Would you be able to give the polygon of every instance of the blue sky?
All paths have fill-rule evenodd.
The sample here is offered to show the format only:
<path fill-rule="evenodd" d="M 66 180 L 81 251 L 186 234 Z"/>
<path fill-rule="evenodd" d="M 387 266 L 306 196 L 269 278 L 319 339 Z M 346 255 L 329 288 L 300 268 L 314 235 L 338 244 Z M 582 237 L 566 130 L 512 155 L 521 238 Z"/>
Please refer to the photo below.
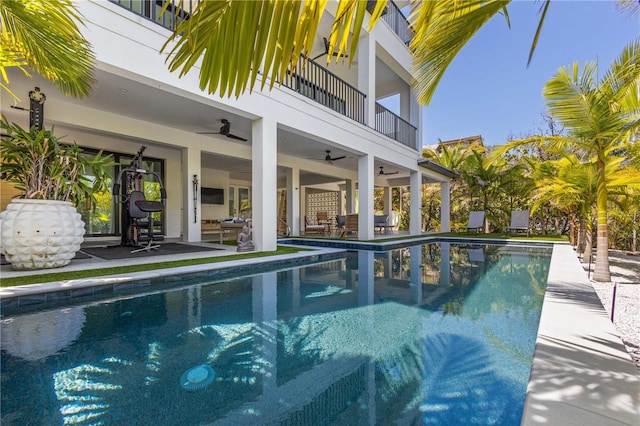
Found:
<path fill-rule="evenodd" d="M 438 139 L 447 140 L 482 134 L 486 146 L 504 144 L 511 135 L 518 137 L 536 133 L 542 122 L 540 114 L 546 108 L 541 92 L 544 86 L 560 66 L 598 60 L 600 70 L 604 73 L 626 44 L 640 35 L 640 20 L 623 14 L 615 9 L 615 1 L 580 1 L 552 0 L 531 65 L 526 67 L 529 50 L 539 19 L 540 2 L 528 1 L 515 1 L 508 7 L 512 28 L 507 27 L 504 17 L 496 16 L 475 35 L 454 60 L 441 81 L 430 104 L 423 111 L 423 145 L 437 144 Z"/>

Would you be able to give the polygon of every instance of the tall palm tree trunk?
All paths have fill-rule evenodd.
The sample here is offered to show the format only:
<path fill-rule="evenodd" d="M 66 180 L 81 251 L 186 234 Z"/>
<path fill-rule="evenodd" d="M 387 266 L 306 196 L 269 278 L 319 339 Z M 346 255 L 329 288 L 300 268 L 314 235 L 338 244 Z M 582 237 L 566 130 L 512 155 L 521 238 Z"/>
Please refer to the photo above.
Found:
<path fill-rule="evenodd" d="M 607 194 L 605 170 L 605 162 L 599 157 L 597 163 L 598 170 L 597 175 L 597 250 L 594 274 L 593 277 L 594 281 L 603 282 L 611 282 L 608 254 L 608 239 L 607 216 Z"/>

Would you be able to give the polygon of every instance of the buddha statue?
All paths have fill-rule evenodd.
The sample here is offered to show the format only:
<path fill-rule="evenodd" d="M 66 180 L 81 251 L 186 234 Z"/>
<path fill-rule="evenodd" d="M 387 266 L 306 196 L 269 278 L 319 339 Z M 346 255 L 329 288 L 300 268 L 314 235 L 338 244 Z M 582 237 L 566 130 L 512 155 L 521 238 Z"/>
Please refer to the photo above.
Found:
<path fill-rule="evenodd" d="M 253 251 L 255 248 L 253 243 L 251 239 L 251 232 L 249 227 L 246 225 L 242 227 L 242 232 L 238 233 L 237 244 L 237 251 L 242 252 Z"/>

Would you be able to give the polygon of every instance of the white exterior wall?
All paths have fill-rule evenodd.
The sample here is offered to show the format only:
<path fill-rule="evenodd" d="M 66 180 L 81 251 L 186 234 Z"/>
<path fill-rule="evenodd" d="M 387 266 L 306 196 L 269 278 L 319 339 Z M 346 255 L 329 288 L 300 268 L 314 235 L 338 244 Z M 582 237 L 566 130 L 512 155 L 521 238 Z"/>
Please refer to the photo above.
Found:
<path fill-rule="evenodd" d="M 123 97 L 125 103 L 127 94 L 143 96 L 146 89 L 161 90 L 171 95 L 199 102 L 202 108 L 215 108 L 229 111 L 256 122 L 268 117 L 272 127 L 266 140 L 277 137 L 277 128 L 292 131 L 323 144 L 338 146 L 358 157 L 369 157 L 364 166 L 372 170 L 351 170 L 300 157 L 294 157 L 256 147 L 261 142 L 254 128 L 253 147 L 229 143 L 224 137 L 214 137 L 187 132 L 169 124 L 140 120 L 121 112 L 118 105 L 113 105 L 108 111 L 93 109 L 75 100 L 66 98 L 54 87 L 38 77 L 17 83 L 15 92 L 23 93 L 38 85 L 48 95 L 45 110 L 45 125 L 55 124 L 57 129 L 69 129 L 70 139 L 76 139 L 80 145 L 134 154 L 141 145 L 147 145 L 145 155 L 165 160 L 167 203 L 167 236 L 197 241 L 200 233 L 199 224 L 193 222 L 192 174 L 198 174 L 201 186 L 225 188 L 225 201 L 228 202 L 228 187 L 235 183 L 224 171 L 201 167 L 194 153 L 222 153 L 226 156 L 254 160 L 253 172 L 261 174 L 243 185 L 252 186 L 254 217 L 259 210 L 261 226 L 276 222 L 277 208 L 275 173 L 275 165 L 332 176 L 351 183 L 351 189 L 364 175 L 367 198 L 360 194 L 358 202 L 360 212 L 372 210 L 371 190 L 374 184 L 374 159 L 380 159 L 412 173 L 425 173 L 416 165 L 419 152 L 395 142 L 374 130 L 373 109 L 375 97 L 375 57 L 383 58 L 408 88 L 411 78 L 411 55 L 398 38 L 382 22 L 369 34 L 363 36 L 361 49 L 358 55 L 359 68 L 350 74 L 352 85 L 356 79 L 358 88 L 367 94 L 368 110 L 368 126 L 364 126 L 289 89 L 276 87 L 270 92 L 255 91 L 236 98 L 222 98 L 200 92 L 197 68 L 180 79 L 178 72 L 170 73 L 165 62 L 166 55 L 158 52 L 171 32 L 109 1 L 77 1 L 85 26 L 81 29 L 96 51 L 98 69 L 136 82 Z M 300 210 L 292 212 L 287 222 L 293 224 L 294 236 L 301 222 L 305 206 L 304 189 L 292 179 L 292 184 L 299 189 L 289 189 L 291 206 Z M 198 220 L 227 217 L 228 206 L 202 206 L 197 206 Z M 405 94 L 401 114 L 420 122 L 417 104 Z M 256 239 L 259 249 L 275 247 L 276 227 Z M 365 234 L 373 233 L 371 217 L 360 223 L 366 227 Z M 149 109 L 172 108 L 168 105 L 149 105 Z M 8 109 L 8 99 L 2 99 L 3 115 Z M 344 74 L 345 69 L 334 66 L 330 71 Z M 335 2 L 329 2 L 327 11 L 335 10 Z M 269 147 L 278 149 L 276 142 Z M 273 190 L 273 196 L 264 192 Z"/>

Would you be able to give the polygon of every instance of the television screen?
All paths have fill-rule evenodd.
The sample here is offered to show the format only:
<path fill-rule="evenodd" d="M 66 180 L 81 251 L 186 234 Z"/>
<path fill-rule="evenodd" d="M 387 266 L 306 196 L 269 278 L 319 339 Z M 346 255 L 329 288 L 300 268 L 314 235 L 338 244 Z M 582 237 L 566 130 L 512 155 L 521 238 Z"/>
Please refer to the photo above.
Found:
<path fill-rule="evenodd" d="M 202 187 L 201 190 L 202 204 L 211 204 L 224 205 L 224 190 L 219 188 L 208 188 Z"/>

